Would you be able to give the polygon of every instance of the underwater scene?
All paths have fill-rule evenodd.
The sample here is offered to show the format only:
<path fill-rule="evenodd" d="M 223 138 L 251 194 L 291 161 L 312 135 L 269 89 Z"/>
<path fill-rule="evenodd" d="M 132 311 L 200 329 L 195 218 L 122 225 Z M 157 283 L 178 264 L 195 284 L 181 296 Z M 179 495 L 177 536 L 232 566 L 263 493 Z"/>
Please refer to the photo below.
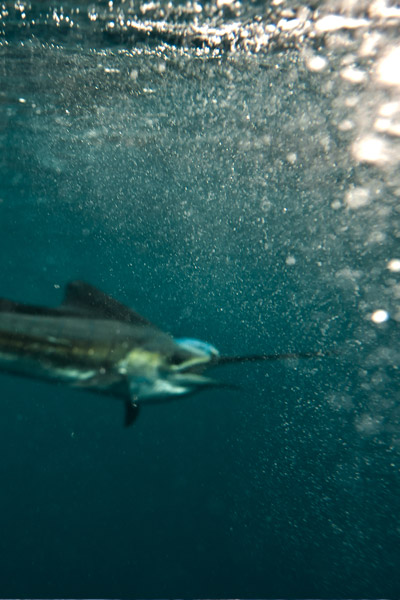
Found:
<path fill-rule="evenodd" d="M 400 35 L 400 8 L 390 0 L 279 0 L 143 1 L 5 0 L 0 6 L 0 296 L 11 310 L 0 315 L 0 598 L 398 598 L 400 593 Z M 134 355 L 118 366 L 124 391 L 110 395 L 98 379 L 104 367 L 91 371 L 74 344 L 79 337 L 93 356 L 97 339 L 104 345 L 114 339 L 116 324 L 125 349 L 133 325 L 156 336 L 139 342 L 156 355 L 169 351 L 168 377 L 160 367 L 157 381 L 149 380 L 144 364 L 136 361 L 134 385 L 129 375 Z M 25 317 L 34 329 L 33 314 L 23 317 L 13 302 L 40 307 L 49 345 L 64 327 L 74 337 L 64 340 L 63 366 L 48 383 L 42 376 L 48 365 L 41 358 L 28 373 L 8 368 L 11 339 L 18 357 L 38 349 L 22 332 Z M 71 289 L 88 289 L 92 304 L 71 299 Z M 158 402 L 148 402 L 143 382 L 163 392 Z M 89 391 L 83 380 L 97 383 Z"/>

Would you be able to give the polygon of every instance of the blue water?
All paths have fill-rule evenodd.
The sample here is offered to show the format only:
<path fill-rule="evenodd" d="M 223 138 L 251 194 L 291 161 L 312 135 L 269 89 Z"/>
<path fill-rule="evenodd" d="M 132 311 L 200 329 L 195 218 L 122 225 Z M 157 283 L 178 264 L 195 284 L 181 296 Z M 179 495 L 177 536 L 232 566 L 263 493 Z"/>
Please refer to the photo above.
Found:
<path fill-rule="evenodd" d="M 336 350 L 339 354 L 325 359 L 221 367 L 215 376 L 241 388 L 208 391 L 166 405 L 146 406 L 131 429 L 123 428 L 123 407 L 115 400 L 1 374 L 0 463 L 0 597 L 134 597 L 395 598 L 400 594 L 400 529 L 399 512 L 400 428 L 398 360 L 399 294 L 399 236 L 397 138 L 383 135 L 388 152 L 382 159 L 357 155 L 357 141 L 368 135 L 382 104 L 397 101 L 398 88 L 348 82 L 341 68 L 350 62 L 373 80 L 374 70 L 393 38 L 366 59 L 359 50 L 364 37 L 346 29 L 328 39 L 280 38 L 256 52 L 239 41 L 235 49 L 188 34 L 178 39 L 154 33 L 167 5 L 155 4 L 149 36 L 132 36 L 117 24 L 117 15 L 130 13 L 125 4 L 60 5 L 20 3 L 3 14 L 0 44 L 0 216 L 1 296 L 38 304 L 58 305 L 67 281 L 82 278 L 131 306 L 174 336 L 205 339 L 225 354 Z M 225 23 L 266 23 L 270 17 L 262 5 L 237 3 L 231 12 L 211 4 L 163 15 L 169 25 L 189 26 L 196 17 L 209 28 Z M 321 70 L 311 69 L 310 55 L 322 55 L 328 64 Z M 138 4 L 130 9 L 145 22 L 145 5 Z M 375 323 L 376 310 L 385 310 L 386 321 Z"/>

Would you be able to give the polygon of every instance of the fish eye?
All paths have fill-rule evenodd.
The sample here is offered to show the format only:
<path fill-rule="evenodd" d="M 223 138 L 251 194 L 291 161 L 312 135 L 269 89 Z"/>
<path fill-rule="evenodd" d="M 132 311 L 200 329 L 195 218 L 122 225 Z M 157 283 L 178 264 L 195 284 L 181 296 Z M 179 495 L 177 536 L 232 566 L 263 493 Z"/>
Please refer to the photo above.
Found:
<path fill-rule="evenodd" d="M 182 353 L 175 353 L 169 357 L 169 362 L 171 365 L 178 366 L 185 362 L 185 358 L 188 358 L 182 355 Z"/>

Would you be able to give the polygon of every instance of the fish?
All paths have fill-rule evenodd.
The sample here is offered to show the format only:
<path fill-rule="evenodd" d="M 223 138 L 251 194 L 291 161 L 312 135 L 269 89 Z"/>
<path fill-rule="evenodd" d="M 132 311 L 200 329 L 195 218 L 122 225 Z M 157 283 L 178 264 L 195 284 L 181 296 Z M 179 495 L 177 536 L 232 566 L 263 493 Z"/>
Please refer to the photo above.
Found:
<path fill-rule="evenodd" d="M 124 404 L 124 423 L 127 428 L 135 421 L 142 406 L 146 404 L 162 402 L 212 387 L 235 387 L 210 377 L 206 372 L 211 368 L 224 365 L 250 362 L 305 358 L 317 358 L 329 354 L 321 351 L 274 354 L 257 354 L 241 356 L 223 356 L 212 344 L 193 338 L 176 338 L 160 329 L 140 314 L 89 283 L 79 280 L 69 282 L 65 287 L 64 297 L 60 305 L 55 307 L 38 306 L 20 303 L 0 297 L 0 370 L 9 373 L 64 384 L 76 389 L 105 394 L 121 399 Z"/>

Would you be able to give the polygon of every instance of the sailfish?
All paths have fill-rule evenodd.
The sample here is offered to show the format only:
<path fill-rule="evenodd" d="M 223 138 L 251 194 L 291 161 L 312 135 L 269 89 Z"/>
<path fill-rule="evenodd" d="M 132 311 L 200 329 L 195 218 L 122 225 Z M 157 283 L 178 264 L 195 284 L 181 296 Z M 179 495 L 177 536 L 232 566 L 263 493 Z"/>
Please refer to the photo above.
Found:
<path fill-rule="evenodd" d="M 66 285 L 63 302 L 57 307 L 34 306 L 0 298 L 0 370 L 13 374 L 43 379 L 68 385 L 74 388 L 116 396 L 123 401 L 125 409 L 125 426 L 131 425 L 137 417 L 142 405 L 153 402 L 161 402 L 208 388 L 226 385 L 204 373 L 210 368 L 229 364 L 299 358 L 316 358 L 328 355 L 319 351 L 276 354 L 260 354 L 241 356 L 222 356 L 212 344 L 191 338 L 174 338 L 133 310 L 95 287 L 83 281 L 73 281 Z"/>

